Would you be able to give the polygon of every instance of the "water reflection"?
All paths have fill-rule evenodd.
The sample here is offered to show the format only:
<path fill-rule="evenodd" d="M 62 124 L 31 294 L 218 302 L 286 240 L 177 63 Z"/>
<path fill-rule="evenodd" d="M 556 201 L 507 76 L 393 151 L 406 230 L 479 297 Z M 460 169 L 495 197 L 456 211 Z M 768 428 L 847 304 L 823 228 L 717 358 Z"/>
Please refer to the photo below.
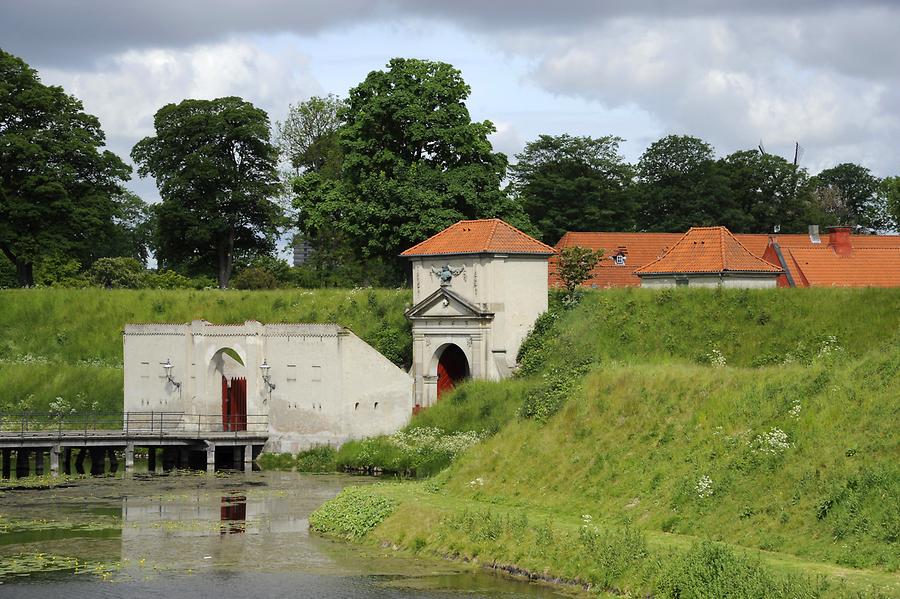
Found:
<path fill-rule="evenodd" d="M 70 488 L 39 492 L 17 491 L 0 495 L 0 513 L 27 520 L 51 522 L 44 536 L 16 537 L 0 531 L 0 560 L 27 553 L 61 555 L 103 564 L 109 569 L 109 578 L 61 573 L 36 585 L 0 579 L 0 596 L 41 597 L 61 595 L 76 597 L 108 596 L 211 597 L 408 597 L 544 597 L 557 596 L 547 589 L 501 579 L 457 564 L 399 557 L 387 550 L 367 550 L 308 534 L 308 514 L 347 484 L 369 483 L 370 479 L 263 472 L 222 476 L 184 474 L 164 476 L 136 475 L 131 478 L 85 480 Z M 218 589 L 218 594 L 208 595 L 202 589 Z"/>

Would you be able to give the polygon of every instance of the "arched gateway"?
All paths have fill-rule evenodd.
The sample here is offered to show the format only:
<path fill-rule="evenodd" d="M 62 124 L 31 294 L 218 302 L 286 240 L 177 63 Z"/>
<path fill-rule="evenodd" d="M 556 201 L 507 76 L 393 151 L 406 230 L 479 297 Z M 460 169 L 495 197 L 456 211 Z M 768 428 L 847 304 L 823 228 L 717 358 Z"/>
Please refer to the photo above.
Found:
<path fill-rule="evenodd" d="M 439 356 L 436 369 L 437 383 L 437 399 L 440 400 L 443 394 L 451 390 L 460 382 L 470 376 L 468 361 L 465 354 L 461 348 L 454 344 L 449 344 L 442 347 L 439 351 Z"/>
<path fill-rule="evenodd" d="M 497 218 L 459 222 L 402 253 L 412 261 L 413 305 L 405 314 L 412 323 L 413 341 L 413 375 L 415 382 L 415 404 L 422 407 L 431 405 L 463 378 L 497 380 L 510 375 L 516 366 L 515 359 L 519 346 L 538 316 L 547 309 L 548 259 L 556 251 Z"/>

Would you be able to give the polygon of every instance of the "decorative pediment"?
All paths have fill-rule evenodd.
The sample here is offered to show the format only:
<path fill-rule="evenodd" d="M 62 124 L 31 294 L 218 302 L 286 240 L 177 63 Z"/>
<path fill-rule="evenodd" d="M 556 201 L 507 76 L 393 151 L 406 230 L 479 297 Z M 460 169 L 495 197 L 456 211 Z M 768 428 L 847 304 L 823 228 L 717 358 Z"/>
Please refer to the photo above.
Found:
<path fill-rule="evenodd" d="M 406 317 L 410 319 L 470 319 L 474 318 L 481 319 L 492 319 L 494 314 L 483 309 L 463 298 L 446 287 L 441 287 L 405 312 Z"/>

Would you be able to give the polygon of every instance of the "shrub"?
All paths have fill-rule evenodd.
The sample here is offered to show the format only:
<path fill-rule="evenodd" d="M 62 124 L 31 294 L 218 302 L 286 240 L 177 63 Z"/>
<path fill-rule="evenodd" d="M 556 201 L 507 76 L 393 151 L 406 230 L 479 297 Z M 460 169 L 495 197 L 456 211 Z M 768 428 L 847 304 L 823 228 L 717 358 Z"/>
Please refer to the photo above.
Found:
<path fill-rule="evenodd" d="M 273 289 L 278 286 L 278 282 L 275 276 L 271 272 L 264 268 L 258 267 L 249 267 L 243 269 L 232 278 L 230 284 L 232 288 L 245 290 L 258 289 Z"/>
<path fill-rule="evenodd" d="M 295 460 L 296 468 L 298 472 L 314 473 L 320 473 L 335 472 L 337 469 L 336 454 L 336 450 L 332 447 L 328 445 L 319 445 L 305 451 L 298 453 Z"/>
<path fill-rule="evenodd" d="M 129 257 L 109 257 L 97 259 L 91 267 L 89 274 L 94 283 L 100 286 L 108 288 L 124 288 L 133 289 L 140 288 L 145 285 L 146 271 L 143 265 L 136 259 Z"/>
<path fill-rule="evenodd" d="M 396 507 L 395 502 L 366 487 L 348 487 L 335 497 L 321 506 L 309 516 L 310 528 L 315 531 L 348 539 L 357 539 L 361 538 L 392 514 Z"/>
<path fill-rule="evenodd" d="M 590 365 L 582 365 L 569 369 L 555 367 L 544 373 L 542 382 L 538 387 L 527 392 L 519 412 L 519 417 L 545 422 L 560 410 L 570 396 L 574 394 L 579 386 L 583 375 L 588 371 Z"/>
<path fill-rule="evenodd" d="M 171 270 L 164 270 L 156 272 L 148 272 L 145 278 L 145 285 L 148 288 L 163 289 L 189 289 L 195 287 L 195 282 L 191 279 Z"/>
<path fill-rule="evenodd" d="M 716 597 L 740 599 L 755 599 L 761 597 L 780 598 L 821 597 L 821 588 L 804 579 L 793 577 L 779 578 L 770 569 L 763 566 L 758 559 L 753 559 L 740 555 L 720 544 L 705 541 L 695 545 L 687 552 L 668 562 L 657 582 L 658 596 L 685 599 Z"/>

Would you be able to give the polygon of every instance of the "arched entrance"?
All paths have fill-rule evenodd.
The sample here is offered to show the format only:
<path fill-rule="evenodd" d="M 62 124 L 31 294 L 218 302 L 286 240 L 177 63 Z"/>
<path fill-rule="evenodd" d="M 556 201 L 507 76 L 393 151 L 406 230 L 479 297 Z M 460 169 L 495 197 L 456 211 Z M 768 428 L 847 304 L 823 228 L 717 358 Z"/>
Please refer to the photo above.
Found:
<path fill-rule="evenodd" d="M 465 354 L 461 348 L 453 344 L 448 344 L 441 353 L 438 361 L 437 372 L 437 399 L 439 400 L 443 394 L 451 390 L 462 380 L 469 377 L 470 373 L 468 361 Z"/>
<path fill-rule="evenodd" d="M 222 431 L 233 431 L 246 430 L 247 416 L 247 383 L 244 362 L 239 354 L 233 348 L 222 348 L 215 353 L 211 361 L 210 366 L 212 372 L 211 381 L 214 387 L 220 390 L 222 425 Z"/>

